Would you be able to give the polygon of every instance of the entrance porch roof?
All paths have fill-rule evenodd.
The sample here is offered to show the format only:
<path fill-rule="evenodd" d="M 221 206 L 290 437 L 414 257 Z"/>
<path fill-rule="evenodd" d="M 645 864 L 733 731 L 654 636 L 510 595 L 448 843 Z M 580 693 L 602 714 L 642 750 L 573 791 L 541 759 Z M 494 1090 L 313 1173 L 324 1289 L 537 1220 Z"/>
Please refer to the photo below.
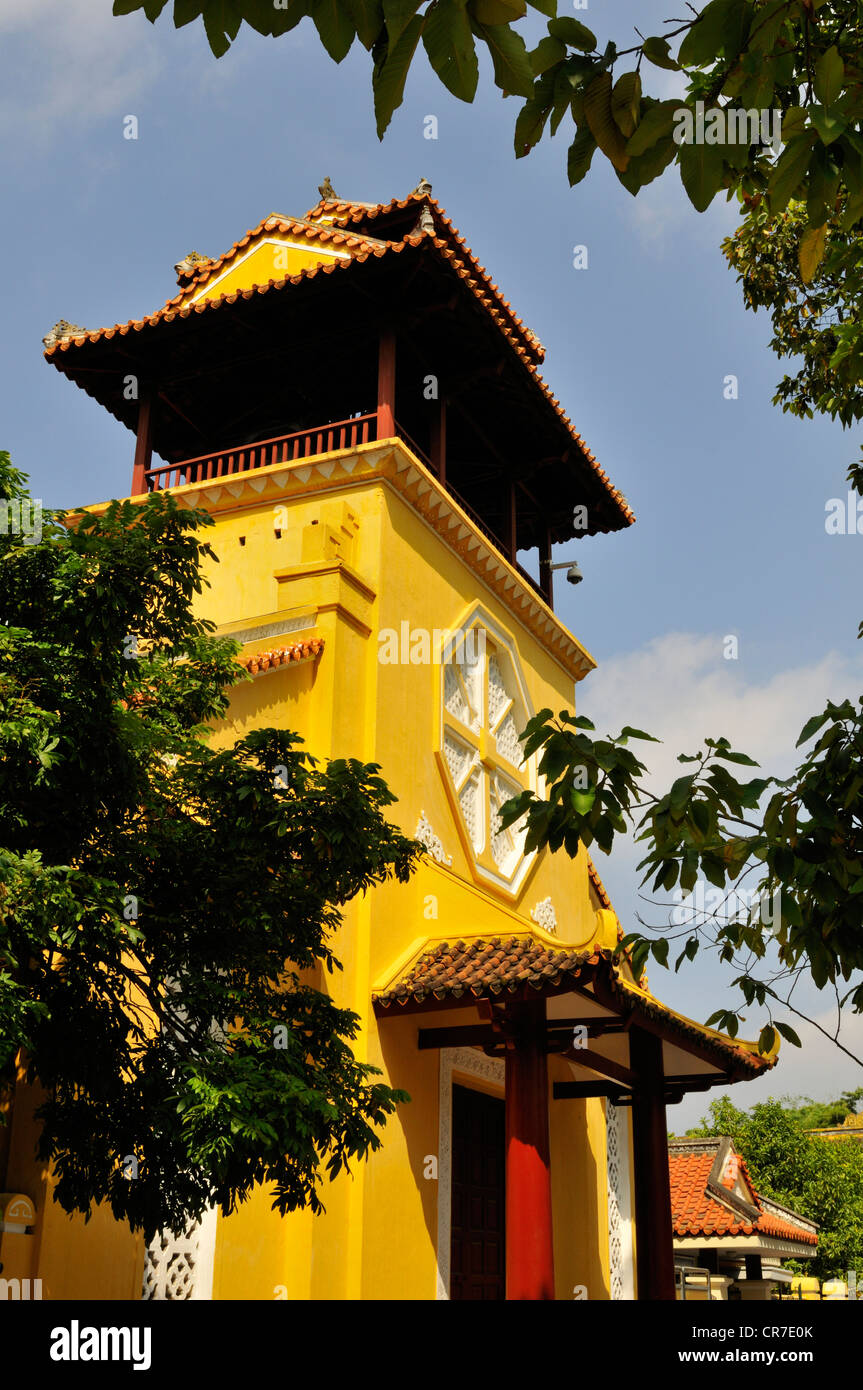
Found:
<path fill-rule="evenodd" d="M 685 1092 L 760 1076 L 775 1063 L 775 1055 L 760 1055 L 756 1043 L 735 1039 L 678 1014 L 641 987 L 625 979 L 614 950 L 603 948 L 552 948 L 530 931 L 506 938 L 427 942 L 373 996 L 374 1011 L 379 1019 L 457 1010 L 466 1011 L 464 1025 L 419 1029 L 419 1048 L 467 1045 L 481 1046 L 487 1053 L 505 1052 L 508 1033 L 507 1006 L 545 998 L 547 1050 L 561 1054 L 572 1064 L 573 1081 L 554 1083 L 557 1099 L 603 1095 L 619 1104 L 630 1104 L 636 1079 L 630 1060 L 629 1035 L 632 1026 L 659 1037 L 663 1044 L 663 1067 L 667 1101 L 679 1100 Z"/>

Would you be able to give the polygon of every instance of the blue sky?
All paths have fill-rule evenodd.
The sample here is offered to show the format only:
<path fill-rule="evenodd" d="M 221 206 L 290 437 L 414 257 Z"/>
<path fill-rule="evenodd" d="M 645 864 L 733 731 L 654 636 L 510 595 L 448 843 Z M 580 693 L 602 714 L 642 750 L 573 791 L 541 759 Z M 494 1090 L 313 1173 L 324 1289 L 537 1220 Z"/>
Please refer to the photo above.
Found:
<path fill-rule="evenodd" d="M 269 211 L 300 214 L 313 205 L 325 174 L 343 196 L 378 201 L 410 192 L 422 175 L 518 312 L 547 346 L 545 378 L 639 518 L 632 529 L 562 549 L 555 559 L 577 554 L 586 580 L 575 590 L 558 581 L 558 612 L 600 663 L 578 692 L 579 708 L 612 732 L 626 721 L 651 729 L 665 740 L 654 763 L 657 778 L 675 774 L 674 752 L 692 750 L 704 733 L 724 734 L 778 774 L 790 771 L 792 746 L 804 719 L 829 697 L 857 696 L 862 665 L 856 638 L 862 537 L 825 534 L 825 503 L 846 493 L 844 474 L 859 445 L 835 424 L 792 420 L 769 403 L 782 369 L 768 350 L 769 322 L 747 312 L 717 246 L 736 218 L 723 202 L 701 217 L 691 209 L 673 171 L 633 200 L 600 157 L 584 184 L 567 188 L 565 132 L 517 162 L 511 148 L 517 101 L 502 101 L 485 66 L 473 107 L 450 98 L 421 56 L 383 144 L 373 130 L 369 56 L 358 46 L 338 68 L 327 58 L 309 21 L 278 42 L 244 31 L 226 58 L 211 58 L 200 23 L 176 32 L 167 16 L 154 27 L 139 15 L 114 20 L 110 0 L 4 0 L 0 12 L 0 177 L 6 194 L 2 230 L 5 263 L 1 446 L 9 449 L 45 504 L 63 505 L 123 494 L 130 481 L 133 437 L 43 361 L 41 337 L 61 317 L 93 328 L 150 312 L 175 291 L 173 264 L 192 248 L 217 255 Z M 787 1047 L 770 1081 L 734 1088 L 737 1103 L 750 1104 L 765 1093 L 828 1096 L 860 1082 L 860 1069 L 815 1038 L 803 1057 Z M 715 969 L 699 964 L 675 977 L 653 966 L 650 984 L 662 998 L 699 1019 L 730 999 Z M 667 3 L 591 2 L 579 15 L 603 39 L 659 31 Z M 631 850 L 596 860 L 626 927 L 639 907 Z M 675 1129 L 701 1115 L 705 1102 L 698 1097 L 669 1113 Z M 738 637 L 739 660 L 723 660 L 723 637 Z M 138 116 L 139 140 L 123 139 L 124 116 Z M 575 245 L 588 247 L 588 269 L 572 268 Z M 722 397 L 727 374 L 738 377 L 739 399 Z M 438 140 L 423 138 L 427 114 L 438 117 Z M 807 1003 L 826 1017 L 829 1001 L 810 992 Z M 847 1036 L 863 1048 L 863 1029 L 849 1021 Z M 656 70 L 654 90 L 665 96 L 667 76 Z"/>

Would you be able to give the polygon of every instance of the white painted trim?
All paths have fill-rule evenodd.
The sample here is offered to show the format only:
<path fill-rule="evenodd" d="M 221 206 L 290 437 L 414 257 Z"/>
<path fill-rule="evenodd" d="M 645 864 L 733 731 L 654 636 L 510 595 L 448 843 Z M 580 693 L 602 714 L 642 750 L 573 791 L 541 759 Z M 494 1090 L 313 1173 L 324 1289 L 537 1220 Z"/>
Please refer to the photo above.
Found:
<path fill-rule="evenodd" d="M 471 1048 L 445 1048 L 440 1050 L 439 1080 L 438 1201 L 437 1237 L 437 1300 L 450 1300 L 451 1258 L 452 1164 L 452 1090 L 454 1073 L 480 1078 L 504 1089 L 505 1063 Z"/>

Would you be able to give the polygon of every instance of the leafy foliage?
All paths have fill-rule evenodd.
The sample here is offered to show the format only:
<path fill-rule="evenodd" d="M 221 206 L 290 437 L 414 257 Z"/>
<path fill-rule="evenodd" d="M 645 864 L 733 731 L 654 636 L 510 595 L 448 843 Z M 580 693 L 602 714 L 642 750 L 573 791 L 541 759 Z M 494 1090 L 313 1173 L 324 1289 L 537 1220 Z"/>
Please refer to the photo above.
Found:
<path fill-rule="evenodd" d="M 478 81 L 477 40 L 489 48 L 498 89 L 526 99 L 516 123 L 515 151 L 524 156 L 541 138 L 548 124 L 553 135 L 567 115 L 574 124 L 578 152 L 567 157 L 571 183 L 587 173 L 590 141 L 601 150 L 631 194 L 653 180 L 676 158 L 685 189 L 696 207 L 703 211 L 720 191 L 767 192 L 773 215 L 781 212 L 802 181 L 809 187 L 808 215 L 814 234 L 808 250 L 814 272 L 823 250 L 823 229 L 836 196 L 863 197 L 863 85 L 860 55 L 861 21 L 857 0 L 712 0 L 692 17 L 626 48 L 611 40 L 603 46 L 582 21 L 557 14 L 556 0 L 531 0 L 532 8 L 548 18 L 547 33 L 530 53 L 514 25 L 527 14 L 525 0 L 255 0 L 174 0 L 174 25 L 182 26 L 202 17 L 209 46 L 218 58 L 226 53 L 244 22 L 262 35 L 281 36 L 310 16 L 327 53 L 340 63 L 357 37 L 373 57 L 373 84 L 378 133 L 382 136 L 402 99 L 405 81 L 420 39 L 430 63 L 448 90 L 464 101 L 473 101 Z M 642 88 L 654 67 L 681 72 L 685 93 L 675 105 L 697 120 L 736 121 L 747 112 L 774 109 L 783 113 L 778 165 L 755 130 L 739 141 L 722 138 L 680 143 L 658 108 L 668 105 Z M 115 16 L 142 11 L 153 23 L 167 7 L 169 0 L 114 0 Z"/>
<path fill-rule="evenodd" d="M 863 247 L 858 231 L 844 228 L 841 212 L 831 220 L 825 254 L 815 274 L 805 281 L 800 274 L 801 244 L 808 228 L 805 202 L 794 201 L 779 215 L 772 214 L 765 199 L 758 197 L 747 200 L 747 213 L 735 235 L 724 242 L 723 249 L 731 267 L 738 271 L 747 308 L 766 308 L 772 316 L 773 333 L 770 346 L 779 358 L 798 357 L 803 361 L 795 376 L 786 376 L 779 385 L 773 402 L 800 418 L 811 418 L 816 413 L 828 415 L 848 427 L 863 416 Z"/>
<path fill-rule="evenodd" d="M 162 1226 L 178 1227 L 216 1201 L 229 1213 L 259 1181 L 272 1183 L 277 1209 L 320 1208 L 320 1169 L 333 1176 L 380 1144 L 377 1131 L 404 1095 L 374 1080 L 376 1069 L 358 1062 L 351 1051 L 358 1016 L 334 1003 L 323 981 L 339 964 L 331 944 L 344 905 L 376 882 L 408 879 L 418 848 L 384 818 L 393 798 L 374 765 L 342 760 L 319 764 L 287 731 L 263 728 L 219 750 L 210 747 L 203 724 L 225 715 L 230 688 L 244 675 L 234 659 L 236 648 L 191 614 L 203 557 L 212 553 L 199 533 L 212 520 L 156 492 L 141 505 L 113 502 L 100 514 L 45 518 L 41 543 L 24 545 L 14 536 L 0 536 L 0 1067 L 6 1081 L 19 1048 L 44 1093 L 40 1155 L 56 1167 L 56 1196 L 66 1210 L 87 1212 L 100 1199 L 148 1236 Z M 0 497 L 21 497 L 25 480 L 0 453 Z"/>
<path fill-rule="evenodd" d="M 756 1003 L 772 1011 L 758 1041 L 764 1052 L 773 1050 L 776 1030 L 792 1044 L 800 1042 L 789 1023 L 773 1022 L 772 1005 L 781 1002 L 790 1008 L 790 987 L 804 970 L 819 990 L 849 982 L 863 967 L 863 698 L 856 703 L 832 704 L 806 723 L 797 745 L 812 745 L 791 778 L 737 777 L 733 769 L 757 766 L 750 757 L 731 748 L 727 739 L 705 739 L 702 751 L 678 756 L 687 768 L 662 797 L 645 788 L 645 769 L 627 746 L 631 739 L 651 739 L 645 732 L 626 727 L 617 738 L 594 739 L 592 721 L 562 711 L 556 720 L 547 708 L 531 719 L 522 736 L 525 756 L 541 751 L 538 769 L 546 780 L 544 796 L 527 791 L 505 804 L 501 817 L 506 826 L 525 818 L 527 850 L 542 845 L 576 855 L 580 844 L 610 851 L 615 837 L 631 826 L 648 849 L 639 866 L 653 891 L 679 889 L 688 896 L 701 877 L 724 893 L 738 889 L 742 876 L 753 873 L 757 883 L 744 911 L 710 915 L 706 923 L 693 920 L 676 934 L 686 940 L 674 967 L 694 958 L 705 939 L 723 960 L 741 969 L 735 980 L 747 1006 Z M 667 967 L 671 934 L 666 929 L 656 941 L 636 932 L 624 937 L 637 977 L 650 956 Z M 720 1010 L 708 1021 L 736 1035 L 740 1010 Z M 863 983 L 849 988 L 839 1003 L 863 1012 Z M 779 968 L 768 972 L 767 952 L 774 944 Z M 765 920 L 764 904 L 776 905 Z"/>

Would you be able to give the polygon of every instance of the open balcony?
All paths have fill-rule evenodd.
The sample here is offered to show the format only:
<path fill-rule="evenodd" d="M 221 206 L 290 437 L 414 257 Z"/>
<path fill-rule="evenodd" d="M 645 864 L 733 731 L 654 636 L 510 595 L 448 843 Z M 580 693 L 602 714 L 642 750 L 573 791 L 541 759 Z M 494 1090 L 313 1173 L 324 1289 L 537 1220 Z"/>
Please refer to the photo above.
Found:
<path fill-rule="evenodd" d="M 189 484 L 204 484 L 231 476 L 267 467 L 293 463 L 336 451 L 349 450 L 386 438 L 399 437 L 422 464 L 443 482 L 449 494 L 475 525 L 525 581 L 547 602 L 551 602 L 551 595 L 519 562 L 504 538 L 498 536 L 459 493 L 446 478 L 443 460 L 433 461 L 398 422 L 385 420 L 382 431 L 379 411 L 374 411 L 264 440 L 215 451 L 170 463 L 162 463 L 142 469 L 142 479 L 146 491 L 165 490 Z"/>

